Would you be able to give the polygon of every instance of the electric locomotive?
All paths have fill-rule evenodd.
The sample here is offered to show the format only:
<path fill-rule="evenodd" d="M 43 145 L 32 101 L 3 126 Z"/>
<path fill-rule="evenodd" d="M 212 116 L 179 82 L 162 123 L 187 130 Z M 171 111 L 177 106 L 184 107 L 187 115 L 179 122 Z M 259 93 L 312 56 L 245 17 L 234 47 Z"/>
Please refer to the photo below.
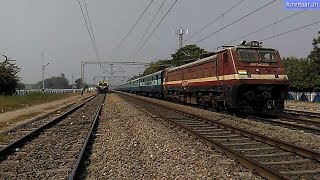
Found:
<path fill-rule="evenodd" d="M 268 48 L 262 47 L 262 43 L 255 41 L 247 42 L 243 41 L 240 45 L 230 46 L 223 46 L 222 50 L 213 53 L 209 56 L 177 67 L 171 67 L 153 74 L 137 78 L 119 86 L 115 89 L 122 91 L 146 95 L 156 95 L 164 98 L 191 104 L 199 104 L 206 106 L 240 112 L 258 112 L 283 111 L 284 107 L 284 101 L 288 92 L 289 85 L 289 81 L 278 51 L 272 48 Z"/>
<path fill-rule="evenodd" d="M 98 89 L 98 93 L 103 94 L 105 94 L 109 92 L 109 85 L 107 81 L 99 81 L 97 88 Z"/>
<path fill-rule="evenodd" d="M 255 112 L 282 111 L 284 108 L 284 101 L 288 91 L 289 81 L 278 51 L 274 49 L 262 47 L 262 43 L 255 41 L 247 43 L 244 40 L 240 45 L 234 46 L 224 46 L 223 49 L 206 58 L 202 59 L 177 67 L 166 69 L 164 75 L 164 95 L 166 98 L 175 99 L 186 103 L 197 104 L 199 103 L 206 106 L 212 106 L 219 109 L 224 109 L 233 110 L 241 112 Z"/>

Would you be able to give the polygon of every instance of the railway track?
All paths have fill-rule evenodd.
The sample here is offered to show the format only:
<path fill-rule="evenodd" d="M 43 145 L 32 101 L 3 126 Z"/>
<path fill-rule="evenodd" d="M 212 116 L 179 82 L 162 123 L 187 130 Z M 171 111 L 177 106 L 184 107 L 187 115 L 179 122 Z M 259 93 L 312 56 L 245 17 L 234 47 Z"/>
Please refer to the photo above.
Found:
<path fill-rule="evenodd" d="M 271 124 L 291 129 L 296 130 L 301 130 L 308 133 L 312 133 L 320 135 L 320 113 L 295 110 L 286 110 L 282 113 L 265 113 L 253 115 L 249 115 L 243 114 L 239 117 L 270 124 Z M 205 107 L 201 106 L 193 105 L 188 104 L 189 106 L 215 112 L 217 112 L 217 110 L 209 107 Z M 219 113 L 230 115 L 230 112 L 221 110 L 220 109 Z M 178 102 L 173 103 L 182 104 L 186 104 Z"/>
<path fill-rule="evenodd" d="M 36 117 L 25 122 L 21 124 L 8 129 L 0 132 L 0 136 L 2 136 L 2 141 L 0 144 L 0 149 L 4 148 L 8 145 L 19 139 L 24 136 L 41 126 L 71 109 L 75 107 L 76 105 L 75 103 L 71 103 L 64 106 L 57 111 L 52 112 Z M 88 97 L 86 97 L 81 101 L 86 102 L 94 98 L 97 95 L 92 95 Z"/>
<path fill-rule="evenodd" d="M 320 179 L 320 152 L 294 145 L 258 134 L 237 128 L 223 123 L 218 120 L 214 120 L 197 116 L 193 114 L 180 111 L 176 109 L 172 109 L 162 104 L 150 102 L 130 95 L 121 93 L 120 95 L 133 103 L 140 108 L 174 124 L 179 127 L 196 136 L 213 146 L 218 150 L 224 153 L 233 159 L 262 176 L 268 179 L 295 179 L 299 178 L 310 179 Z"/>
<path fill-rule="evenodd" d="M 303 111 L 297 110 L 285 109 L 284 112 L 288 114 L 302 116 L 302 117 L 311 118 L 320 118 L 320 113 L 316 112 Z"/>
<path fill-rule="evenodd" d="M 249 116 L 248 118 L 252 120 L 258 121 L 266 123 L 278 125 L 283 127 L 292 129 L 297 130 L 301 130 L 309 133 L 320 134 L 320 114 L 300 111 L 289 111 L 287 110 L 282 113 L 274 113 L 264 114 L 261 116 Z M 319 115 L 319 117 L 317 116 L 315 115 Z"/>
<path fill-rule="evenodd" d="M 8 145 L 0 149 L 0 179 L 67 179 L 67 178 L 71 179 L 75 178 L 83 155 L 91 135 L 100 113 L 104 99 L 104 95 L 98 95 L 87 100 L 61 115 L 25 134 L 17 140 L 12 142 Z"/>

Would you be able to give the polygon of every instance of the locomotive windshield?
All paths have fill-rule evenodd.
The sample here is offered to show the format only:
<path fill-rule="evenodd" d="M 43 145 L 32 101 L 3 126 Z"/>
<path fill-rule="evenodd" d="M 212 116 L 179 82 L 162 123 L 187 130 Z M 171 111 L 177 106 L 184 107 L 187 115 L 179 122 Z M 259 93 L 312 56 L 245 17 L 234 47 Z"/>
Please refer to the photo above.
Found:
<path fill-rule="evenodd" d="M 266 62 L 264 63 L 272 62 L 276 62 L 275 57 L 274 59 L 274 55 L 275 51 L 273 50 L 258 50 L 258 55 L 261 62 Z"/>
<path fill-rule="evenodd" d="M 239 51 L 238 51 L 240 54 L 240 61 L 247 62 L 257 62 L 257 54 L 256 50 L 252 49 L 239 49 Z"/>
<path fill-rule="evenodd" d="M 276 60 L 274 56 L 275 52 L 274 50 L 264 49 L 239 49 L 238 52 L 240 55 L 240 61 L 245 62 L 260 62 L 267 63 L 276 62 Z"/>

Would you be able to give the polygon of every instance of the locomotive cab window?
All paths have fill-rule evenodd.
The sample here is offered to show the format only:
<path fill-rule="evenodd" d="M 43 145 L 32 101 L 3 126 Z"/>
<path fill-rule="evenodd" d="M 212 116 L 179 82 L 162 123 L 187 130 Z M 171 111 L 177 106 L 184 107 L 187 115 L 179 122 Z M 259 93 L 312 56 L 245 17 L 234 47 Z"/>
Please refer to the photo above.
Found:
<path fill-rule="evenodd" d="M 274 55 L 275 51 L 273 50 L 260 50 L 258 51 L 259 59 L 262 62 L 268 63 L 272 62 L 276 62 Z"/>
<path fill-rule="evenodd" d="M 275 51 L 271 49 L 239 49 L 238 52 L 240 55 L 240 61 L 245 62 L 256 62 L 269 63 L 276 62 L 275 55 L 274 57 Z"/>
<path fill-rule="evenodd" d="M 238 52 L 240 55 L 240 61 L 245 62 L 257 62 L 257 54 L 256 50 L 252 49 L 239 49 Z"/>

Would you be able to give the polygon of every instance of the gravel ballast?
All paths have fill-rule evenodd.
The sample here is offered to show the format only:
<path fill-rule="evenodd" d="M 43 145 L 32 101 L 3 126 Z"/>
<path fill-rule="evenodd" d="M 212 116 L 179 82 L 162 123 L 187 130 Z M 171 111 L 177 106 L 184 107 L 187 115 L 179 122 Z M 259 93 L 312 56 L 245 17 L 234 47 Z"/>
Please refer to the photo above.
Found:
<path fill-rule="evenodd" d="M 320 103 L 318 102 L 310 102 L 294 101 L 286 101 L 285 104 L 285 108 L 287 109 L 298 110 L 302 111 L 313 112 L 320 113 Z"/>
<path fill-rule="evenodd" d="M 108 94 L 101 119 L 98 126 L 90 158 L 90 163 L 87 169 L 86 179 L 158 179 L 162 178 L 189 179 L 205 179 L 209 178 L 224 179 L 260 179 L 262 178 L 254 174 L 248 169 L 238 164 L 233 160 L 220 153 L 204 143 L 185 132 L 156 117 L 141 110 L 126 101 L 115 94 Z"/>
<path fill-rule="evenodd" d="M 64 118 L 38 135 L 34 135 L 34 139 L 29 139 L 24 145 L 17 148 L 4 159 L 0 163 L 0 179 L 67 179 L 76 162 L 83 145 L 98 109 L 104 97 L 100 95 Z"/>
<path fill-rule="evenodd" d="M 320 136 L 311 133 L 307 133 L 303 131 L 298 130 L 294 130 L 282 127 L 255 121 L 226 114 L 222 114 L 217 112 L 214 112 L 193 107 L 161 100 L 140 96 L 132 95 L 139 98 L 146 99 L 149 101 L 166 105 L 166 106 L 180 110 L 186 112 L 195 114 L 204 117 L 212 119 L 214 121 L 218 121 L 243 129 L 262 134 L 271 138 L 275 138 L 281 140 L 294 144 L 320 151 Z"/>

